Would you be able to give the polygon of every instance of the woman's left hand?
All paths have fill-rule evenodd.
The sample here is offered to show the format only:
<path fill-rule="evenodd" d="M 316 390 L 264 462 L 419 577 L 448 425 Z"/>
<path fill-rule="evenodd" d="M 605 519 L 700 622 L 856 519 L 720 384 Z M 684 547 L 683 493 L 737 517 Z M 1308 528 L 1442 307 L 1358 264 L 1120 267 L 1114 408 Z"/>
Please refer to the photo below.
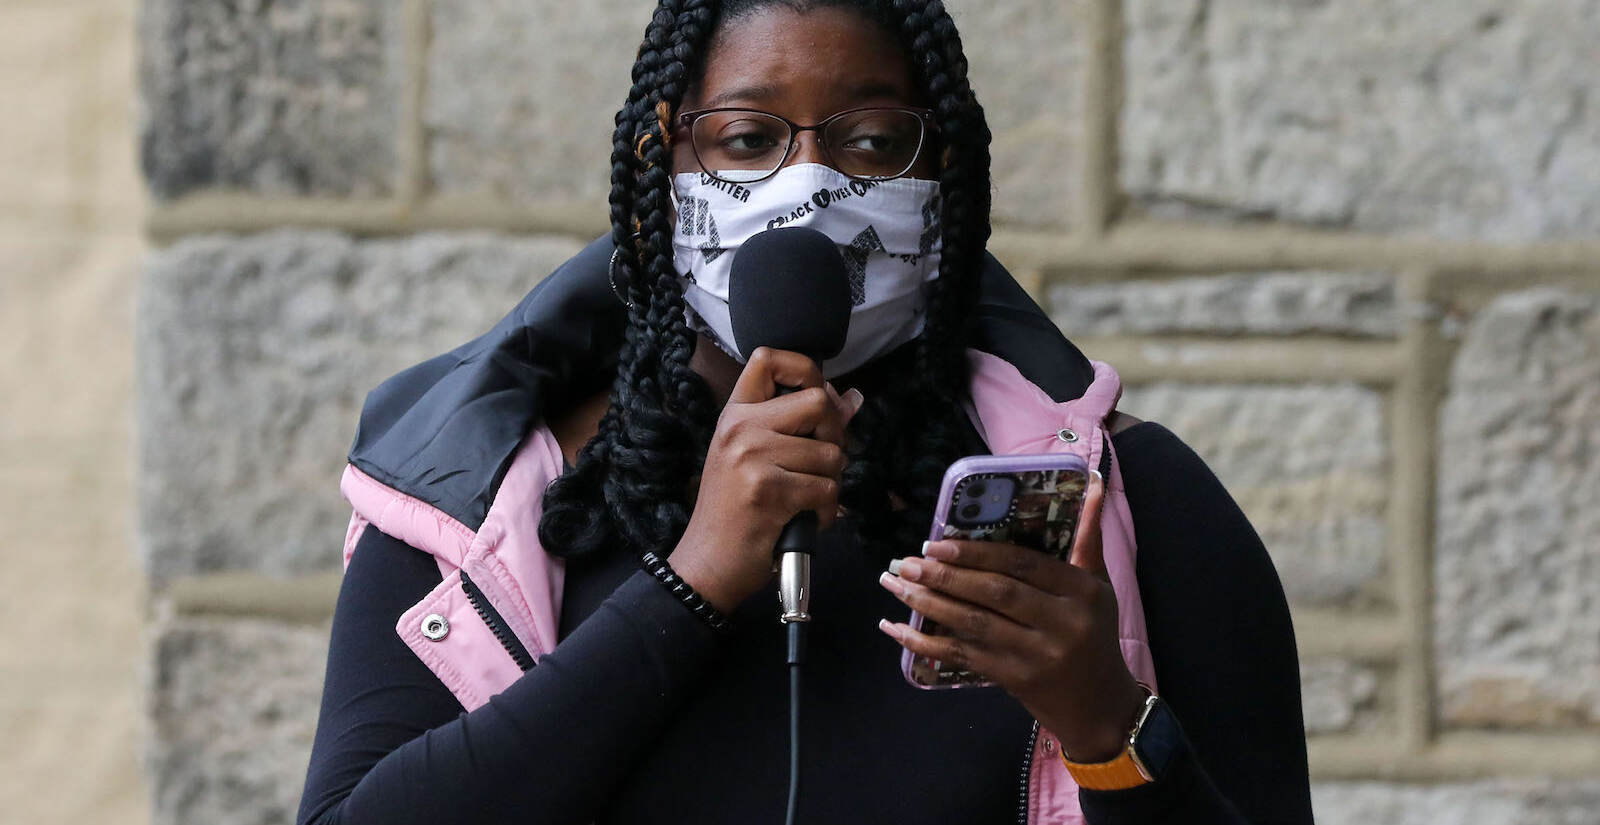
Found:
<path fill-rule="evenodd" d="M 1096 472 L 1092 477 L 1069 561 L 1060 561 L 1038 551 L 1001 543 L 953 540 L 929 542 L 922 557 L 900 559 L 898 576 L 885 572 L 879 581 L 903 602 L 955 635 L 928 636 L 900 623 L 880 622 L 880 628 L 913 653 L 979 672 L 1007 690 L 1054 736 L 1074 761 L 1088 763 L 1113 760 L 1120 752 L 1145 696 L 1124 663 L 1118 642 L 1118 605 L 1105 566 L 1099 521 L 1104 483 Z"/>

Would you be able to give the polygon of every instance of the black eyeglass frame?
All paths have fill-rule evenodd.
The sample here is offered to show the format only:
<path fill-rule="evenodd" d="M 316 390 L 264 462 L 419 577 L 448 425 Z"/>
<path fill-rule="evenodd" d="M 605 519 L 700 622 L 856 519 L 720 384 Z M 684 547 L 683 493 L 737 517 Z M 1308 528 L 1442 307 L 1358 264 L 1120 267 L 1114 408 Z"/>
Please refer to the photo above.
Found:
<path fill-rule="evenodd" d="M 727 183 L 745 185 L 766 180 L 780 172 L 795 149 L 800 132 L 815 131 L 820 135 L 833 122 L 843 117 L 864 112 L 881 111 L 903 112 L 916 116 L 921 126 L 917 147 L 906 167 L 897 174 L 886 176 L 872 176 L 856 175 L 837 169 L 841 173 L 854 180 L 879 182 L 903 178 L 916 164 L 928 142 L 930 132 L 937 133 L 939 129 L 933 109 L 905 106 L 867 106 L 838 112 L 810 126 L 804 126 L 777 114 L 747 107 L 721 107 L 696 110 L 680 113 L 676 119 L 677 126 L 688 133 L 691 150 L 702 170 L 716 180 Z M 789 140 L 782 158 L 774 168 L 762 177 L 748 180 L 726 180 L 707 168 L 694 141 L 694 123 L 702 117 L 727 112 L 745 112 L 771 117 L 786 124 L 789 130 Z M 826 155 L 828 150 L 825 141 L 818 144 Z"/>

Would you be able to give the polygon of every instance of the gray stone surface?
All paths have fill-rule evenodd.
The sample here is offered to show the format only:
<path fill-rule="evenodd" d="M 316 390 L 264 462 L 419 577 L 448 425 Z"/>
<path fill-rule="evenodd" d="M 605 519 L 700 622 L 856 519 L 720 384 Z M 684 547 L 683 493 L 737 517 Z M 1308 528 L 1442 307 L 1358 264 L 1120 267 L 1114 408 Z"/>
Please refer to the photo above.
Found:
<path fill-rule="evenodd" d="M 582 3 L 516 0 L 437 0 L 432 4 L 431 35 L 423 118 L 429 142 L 428 163 L 433 188 L 441 193 L 486 195 L 517 202 L 546 201 L 593 204 L 602 216 L 609 187 L 611 140 L 615 115 L 627 96 L 634 57 L 655 3 L 650 0 L 587 0 Z"/>
<path fill-rule="evenodd" d="M 338 481 L 364 395 L 391 373 L 462 343 L 488 329 L 535 284 L 580 248 L 574 241 L 548 238 L 519 239 L 483 234 L 418 236 L 407 240 L 357 242 L 340 234 L 281 231 L 256 236 L 191 238 L 151 256 L 145 270 L 137 324 L 140 547 L 147 569 L 158 588 L 173 576 L 235 569 L 287 575 L 336 568 L 348 509 L 338 494 Z"/>
<path fill-rule="evenodd" d="M 1324 658 L 1302 661 L 1300 668 L 1305 729 L 1309 734 L 1344 733 L 1369 730 L 1375 727 L 1378 720 L 1379 676 L 1377 669 L 1367 664 L 1343 659 Z"/>
<path fill-rule="evenodd" d="M 1600 724 L 1600 424 L 1600 295 L 1544 289 L 1503 295 L 1469 322 L 1451 373 L 1450 389 L 1440 416 L 1435 575 L 1435 636 L 1441 719 L 1450 724 L 1478 726 Z"/>
<path fill-rule="evenodd" d="M 382 196 L 394 190 L 397 172 L 396 137 L 401 133 L 402 37 L 399 26 L 402 4 L 388 0 L 291 0 L 287 2 L 200 3 L 179 0 L 147 0 L 139 5 L 140 145 L 147 185 L 160 198 L 171 198 L 202 188 L 238 189 L 268 195 Z"/>
<path fill-rule="evenodd" d="M 1594 103 L 1594 78 L 1600 74 L 1600 5 L 1592 0 L 1377 0 L 1357 6 L 1313 0 L 1129 0 L 1126 15 L 1126 101 L 1122 121 L 1122 179 L 1130 195 L 1158 213 L 1258 215 L 1316 224 L 1472 238 L 1520 239 L 1595 234 L 1600 228 L 1600 114 Z"/>
<path fill-rule="evenodd" d="M 1318 825 L 1536 825 L 1594 825 L 1600 806 L 1600 782 L 1526 779 L 1432 785 L 1405 785 L 1371 782 L 1325 782 L 1312 784 L 1313 805 Z"/>
<path fill-rule="evenodd" d="M 1049 310 L 1054 321 L 1069 335 L 1154 334 L 1265 334 L 1269 335 L 1314 334 L 1391 337 L 1398 333 L 1399 322 L 1392 279 L 1381 274 L 1320 272 L 1274 272 L 1233 274 L 1177 279 L 1120 281 L 1112 283 L 1058 283 L 1049 290 Z"/>
<path fill-rule="evenodd" d="M 434 4 L 424 119 L 429 142 L 429 169 L 433 188 L 441 193 L 482 195 L 518 202 L 549 202 L 603 205 L 609 189 L 609 161 L 614 115 L 626 97 L 634 56 L 654 4 L 645 0 L 592 0 L 583 4 L 506 0 L 438 0 Z M 1046 0 L 1013 0 L 995 5 L 963 0 L 951 3 L 972 65 L 973 82 L 994 131 L 995 213 L 998 221 L 1056 226 L 1065 222 L 1074 188 L 1082 51 L 1075 22 L 1082 6 Z"/>
<path fill-rule="evenodd" d="M 971 82 L 993 133 L 992 168 L 995 222 L 1004 224 L 1047 227 L 1068 224 L 1075 190 L 1080 186 L 1079 152 L 1085 54 L 1083 24 L 1085 3 L 1054 0 L 952 0 L 947 4 L 961 33 L 970 68 Z"/>
<path fill-rule="evenodd" d="M 147 772 L 151 778 L 155 825 L 283 825 L 294 821 L 317 719 L 327 648 L 328 629 L 287 626 L 251 620 L 230 621 L 187 619 L 157 627 L 148 700 Z"/>
<path fill-rule="evenodd" d="M 1118 407 L 1136 417 L 1161 423 L 1173 431 L 1204 458 L 1259 531 L 1292 600 L 1302 604 L 1333 605 L 1381 600 L 1378 584 L 1385 565 L 1386 535 L 1384 504 L 1389 459 L 1382 396 L 1368 388 L 1351 385 L 1197 385 L 1164 383 L 1129 387 Z"/>

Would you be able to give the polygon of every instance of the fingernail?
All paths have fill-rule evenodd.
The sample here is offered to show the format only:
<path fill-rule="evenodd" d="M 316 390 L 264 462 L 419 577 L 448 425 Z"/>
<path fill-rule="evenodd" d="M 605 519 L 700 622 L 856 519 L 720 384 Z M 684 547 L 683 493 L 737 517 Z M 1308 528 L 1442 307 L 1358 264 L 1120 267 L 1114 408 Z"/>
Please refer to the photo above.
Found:
<path fill-rule="evenodd" d="M 899 635 L 893 625 L 886 619 L 880 619 L 878 622 L 878 629 L 893 638 L 898 639 Z"/>
<path fill-rule="evenodd" d="M 1088 472 L 1090 476 L 1093 480 L 1103 482 L 1103 477 L 1101 473 L 1096 469 L 1092 469 Z"/>
<path fill-rule="evenodd" d="M 840 400 L 841 396 L 833 385 L 825 380 L 824 385 L 825 390 L 831 399 L 836 401 Z"/>
<path fill-rule="evenodd" d="M 844 393 L 844 398 L 851 406 L 851 414 L 858 412 L 864 403 L 864 396 L 857 388 L 851 388 Z"/>
<path fill-rule="evenodd" d="M 936 560 L 947 561 L 955 558 L 956 554 L 956 550 L 954 546 L 946 542 L 925 542 L 924 547 L 923 555 Z"/>
<path fill-rule="evenodd" d="M 887 572 L 880 574 L 879 583 L 886 589 L 897 596 L 903 595 L 905 591 L 904 586 L 897 577 Z"/>
<path fill-rule="evenodd" d="M 916 559 L 905 559 L 901 561 L 897 575 L 906 580 L 915 582 L 920 580 L 924 570 L 922 562 Z"/>
<path fill-rule="evenodd" d="M 902 565 L 902 560 L 898 559 L 894 559 L 889 562 L 888 567 L 888 572 L 893 575 L 899 576 Z"/>

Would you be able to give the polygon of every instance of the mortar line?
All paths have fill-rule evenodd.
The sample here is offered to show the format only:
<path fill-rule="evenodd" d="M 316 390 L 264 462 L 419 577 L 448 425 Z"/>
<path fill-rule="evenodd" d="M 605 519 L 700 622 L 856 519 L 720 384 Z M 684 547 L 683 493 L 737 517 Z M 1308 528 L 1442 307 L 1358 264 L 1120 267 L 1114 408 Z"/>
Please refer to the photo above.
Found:
<path fill-rule="evenodd" d="M 403 77 L 401 93 L 399 151 L 400 178 L 396 194 L 403 217 L 409 218 L 421 204 L 425 192 L 427 179 L 427 138 L 424 123 L 424 107 L 426 98 L 427 64 L 430 36 L 430 0 L 403 0 L 401 11 Z"/>
<path fill-rule="evenodd" d="M 1135 274 L 1179 273 L 1200 276 L 1248 271 L 1308 269 L 1399 271 L 1428 261 L 1438 281 L 1486 275 L 1521 280 L 1519 288 L 1545 277 L 1590 277 L 1600 286 L 1600 240 L 1561 240 L 1503 244 L 1320 231 L 1288 227 L 1233 227 L 1122 221 L 1101 238 L 1065 237 L 1058 231 L 998 228 L 989 248 L 1010 265 L 1043 268 L 1047 283 L 1076 268 Z M 169 242 L 187 234 L 267 231 L 289 226 L 377 235 L 400 235 L 432 230 L 484 229 L 517 233 L 602 234 L 606 229 L 604 204 L 514 204 L 484 197 L 425 195 L 409 214 L 395 214 L 406 206 L 387 199 L 268 198 L 236 191 L 210 191 L 150 205 L 145 231 L 156 244 Z"/>
<path fill-rule="evenodd" d="M 1587 732 L 1537 732 L 1488 731 L 1448 733 L 1419 748 L 1365 734 L 1340 734 L 1312 737 L 1308 744 L 1313 780 L 1374 780 L 1403 783 L 1418 783 L 1523 777 L 1584 779 L 1600 773 L 1600 741 Z"/>
<path fill-rule="evenodd" d="M 1432 271 L 1412 268 L 1402 273 L 1397 283 L 1397 299 L 1402 312 L 1409 313 L 1403 322 L 1400 345 L 1403 368 L 1393 391 L 1391 441 L 1393 460 L 1388 518 L 1390 556 L 1394 567 L 1395 600 L 1406 627 L 1406 639 L 1398 673 L 1397 709 L 1402 742 L 1414 751 L 1427 747 L 1433 737 L 1431 601 L 1432 480 L 1435 406 L 1429 374 L 1433 322 L 1422 313 L 1431 292 Z"/>
<path fill-rule="evenodd" d="M 1433 266 L 1437 276 L 1455 278 L 1487 273 L 1516 277 L 1555 273 L 1596 273 L 1599 282 L 1600 241 L 1592 239 L 1562 239 L 1499 243 L 1312 229 L 1279 224 L 1229 226 L 1126 220 L 1119 222 L 1103 237 L 1089 239 L 1081 236 L 1001 227 L 994 232 L 992 247 L 1036 264 L 1059 268 L 1131 269 L 1152 272 L 1232 271 L 1270 269 L 1356 269 L 1396 271 L 1421 265 Z"/>
<path fill-rule="evenodd" d="M 1240 336 L 1210 335 L 1126 335 L 1106 336 L 1074 335 L 1074 343 L 1091 357 L 1115 364 L 1127 383 L 1141 383 L 1153 381 L 1278 383 L 1349 382 L 1384 390 L 1400 379 L 1406 365 L 1396 341 L 1343 338 L 1325 335 L 1307 336 L 1256 335 Z"/>
<path fill-rule="evenodd" d="M 1078 159 L 1080 165 L 1074 231 L 1089 239 L 1103 235 L 1113 219 L 1117 206 L 1117 124 L 1121 79 L 1121 0 L 1090 0 L 1085 5 L 1083 42 L 1086 58 L 1081 90 L 1082 99 Z"/>

